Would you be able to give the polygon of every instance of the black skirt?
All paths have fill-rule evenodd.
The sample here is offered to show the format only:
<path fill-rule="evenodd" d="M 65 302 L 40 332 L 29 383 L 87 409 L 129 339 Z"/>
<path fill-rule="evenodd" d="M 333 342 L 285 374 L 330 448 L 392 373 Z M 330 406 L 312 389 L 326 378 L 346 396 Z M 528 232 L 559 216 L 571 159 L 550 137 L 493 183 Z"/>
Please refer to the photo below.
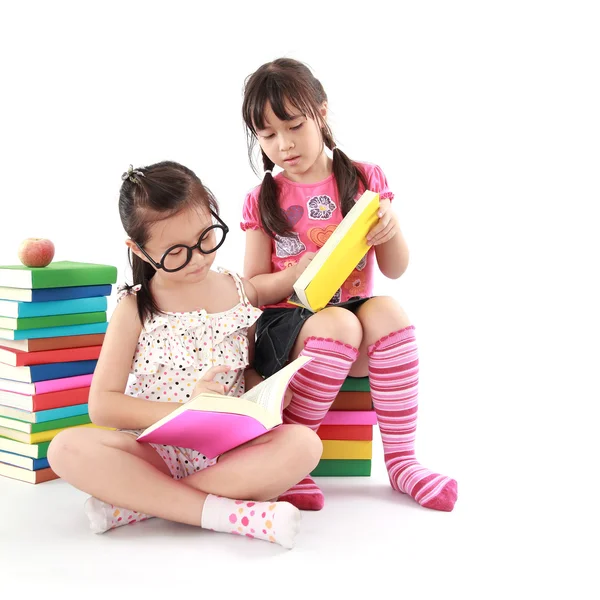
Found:
<path fill-rule="evenodd" d="M 298 336 L 306 320 L 315 314 L 305 308 L 297 307 L 289 308 L 266 308 L 257 321 L 255 355 L 253 367 L 262 377 L 269 377 L 288 363 L 290 354 Z M 329 307 L 343 308 L 355 313 L 362 304 L 371 298 L 357 298 Z"/>

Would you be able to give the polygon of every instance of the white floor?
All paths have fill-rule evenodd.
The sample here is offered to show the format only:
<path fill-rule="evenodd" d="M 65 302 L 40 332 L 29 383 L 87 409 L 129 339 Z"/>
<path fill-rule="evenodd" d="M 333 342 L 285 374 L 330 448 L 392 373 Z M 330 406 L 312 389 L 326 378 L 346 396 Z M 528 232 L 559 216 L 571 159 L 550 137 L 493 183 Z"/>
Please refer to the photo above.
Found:
<path fill-rule="evenodd" d="M 467 445 L 457 442 L 443 452 L 441 447 L 451 439 L 440 421 L 438 427 L 423 427 L 420 446 L 430 445 L 429 452 L 421 452 L 422 460 L 455 476 L 459 482 L 459 500 L 452 514 L 425 510 L 388 487 L 377 434 L 372 478 L 320 479 L 327 499 L 324 511 L 304 514 L 296 548 L 289 552 L 272 544 L 204 531 L 155 519 L 100 535 L 90 533 L 82 507 L 85 496 L 61 480 L 35 486 L 0 478 L 0 579 L 3 590 L 20 590 L 19 597 L 28 598 L 55 588 L 63 598 L 116 597 L 163 597 L 168 593 L 201 598 L 218 585 L 218 591 L 231 590 L 250 598 L 266 594 L 300 597 L 302 586 L 311 585 L 313 598 L 358 598 L 387 590 L 394 598 L 496 598 L 539 598 L 552 591 L 555 598 L 598 598 L 598 585 L 591 574 L 597 565 L 597 539 L 591 533 L 595 497 L 576 503 L 569 487 L 577 483 L 562 475 L 547 480 L 531 460 L 521 465 L 518 473 L 509 474 L 517 452 L 491 454 L 482 436 L 480 451 L 467 451 Z M 587 551 L 581 546 L 587 537 L 591 545 Z"/>

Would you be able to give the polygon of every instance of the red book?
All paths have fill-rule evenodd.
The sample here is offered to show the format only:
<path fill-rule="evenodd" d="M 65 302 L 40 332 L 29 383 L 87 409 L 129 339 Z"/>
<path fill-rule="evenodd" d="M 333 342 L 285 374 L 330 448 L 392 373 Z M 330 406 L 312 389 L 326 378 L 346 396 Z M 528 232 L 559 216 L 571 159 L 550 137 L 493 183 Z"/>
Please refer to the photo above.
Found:
<path fill-rule="evenodd" d="M 34 352 L 48 350 L 68 348 L 76 348 L 80 347 L 102 345 L 105 335 L 104 333 L 101 334 L 89 334 L 70 336 L 46 338 L 15 340 L 10 340 L 2 339 L 1 343 L 2 347 L 20 350 L 26 352 Z"/>
<path fill-rule="evenodd" d="M 342 440 L 365 441 L 371 441 L 373 438 L 373 427 L 370 425 L 321 425 L 317 431 L 318 436 L 322 440 Z"/>
<path fill-rule="evenodd" d="M 26 395 L 12 392 L 0 391 L 0 404 L 11 407 L 33 412 L 88 403 L 89 393 L 90 387 L 82 387 L 71 389 L 40 394 Z"/>
<path fill-rule="evenodd" d="M 93 360 L 99 357 L 102 345 L 77 348 L 70 348 L 32 352 L 27 352 L 19 350 L 7 348 L 0 346 L 0 362 L 13 366 L 29 366 L 33 365 L 57 363 L 72 362 L 87 360 Z"/>

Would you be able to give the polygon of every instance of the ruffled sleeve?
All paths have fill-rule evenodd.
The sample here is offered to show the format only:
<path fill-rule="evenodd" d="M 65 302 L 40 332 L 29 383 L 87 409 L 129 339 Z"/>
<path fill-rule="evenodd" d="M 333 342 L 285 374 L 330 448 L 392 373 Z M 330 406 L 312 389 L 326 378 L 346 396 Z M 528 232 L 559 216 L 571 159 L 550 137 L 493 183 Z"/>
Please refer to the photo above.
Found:
<path fill-rule="evenodd" d="M 377 165 L 365 165 L 365 168 L 368 179 L 369 185 L 368 189 L 374 192 L 378 192 L 380 196 L 380 199 L 386 199 L 393 200 L 394 194 L 390 189 L 385 175 L 381 168 Z"/>
<path fill-rule="evenodd" d="M 242 219 L 240 226 L 243 231 L 252 230 L 263 230 L 259 214 L 258 203 L 258 197 L 260 186 L 258 186 L 246 195 L 244 202 L 242 213 Z"/>

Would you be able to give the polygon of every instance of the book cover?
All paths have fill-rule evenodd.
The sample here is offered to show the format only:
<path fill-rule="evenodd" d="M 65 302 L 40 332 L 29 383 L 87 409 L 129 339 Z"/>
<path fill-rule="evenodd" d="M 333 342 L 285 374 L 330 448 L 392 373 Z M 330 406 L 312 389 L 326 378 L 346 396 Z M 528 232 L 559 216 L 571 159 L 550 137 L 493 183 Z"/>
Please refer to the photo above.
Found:
<path fill-rule="evenodd" d="M 371 410 L 373 407 L 370 392 L 339 392 L 334 401 L 330 409 L 335 411 L 344 410 Z"/>
<path fill-rule="evenodd" d="M 105 312 L 107 309 L 107 297 L 98 297 L 96 298 L 85 298 L 70 300 L 53 301 L 43 302 L 19 302 L 7 300 L 0 300 L 0 316 L 15 318 L 25 318 L 49 316 L 82 313 Z"/>
<path fill-rule="evenodd" d="M 106 322 L 107 318 L 106 312 L 95 312 L 91 313 L 82 313 L 55 315 L 51 316 L 28 317 L 24 318 L 0 317 L 0 328 L 11 329 L 17 331 L 25 331 L 45 328 L 77 325 Z"/>
<path fill-rule="evenodd" d="M 371 410 L 372 411 L 342 411 L 328 412 L 323 421 L 322 420 L 322 425 L 375 425 L 377 422 L 377 417 L 375 411 Z"/>
<path fill-rule="evenodd" d="M 373 438 L 373 426 L 369 425 L 322 425 L 318 428 L 317 433 L 321 440 L 354 440 L 371 441 Z"/>
<path fill-rule="evenodd" d="M 33 484 L 37 484 L 56 479 L 59 477 L 53 472 L 51 468 L 41 469 L 36 471 L 32 471 L 11 465 L 0 463 L 0 476 L 3 476 L 14 479 Z"/>
<path fill-rule="evenodd" d="M 334 477 L 371 476 L 371 460 L 362 460 L 326 459 L 320 461 L 313 471 L 311 472 L 311 476 L 316 477 Z"/>
<path fill-rule="evenodd" d="M 292 302 L 303 306 L 315 313 L 324 308 L 349 276 L 370 248 L 366 241 L 367 234 L 378 221 L 379 194 L 371 191 L 365 191 L 318 252 L 305 270 L 294 284 L 294 291 L 298 299 Z"/>
<path fill-rule="evenodd" d="M 0 450 L 0 463 L 3 463 L 15 466 L 32 471 L 34 470 L 38 470 L 49 467 L 49 463 L 47 458 L 37 459 L 19 455 L 14 453 L 6 452 Z"/>
<path fill-rule="evenodd" d="M 296 372 L 313 359 L 309 357 L 301 356 L 239 397 L 207 393 L 196 396 L 164 418 L 148 428 L 137 438 L 138 442 L 165 444 L 195 449 L 209 458 L 214 458 L 225 452 L 260 436 L 282 423 L 282 405 L 286 389 Z"/>
<path fill-rule="evenodd" d="M 44 267 L 27 267 L 23 265 L 0 266 L 0 286 L 31 289 L 99 285 L 116 283 L 117 273 L 117 267 L 108 265 L 68 261 L 55 261 Z"/>
<path fill-rule="evenodd" d="M 34 444 L 29 444 L 8 439 L 4 437 L 0 437 L 0 450 L 11 453 L 36 459 L 46 458 L 48 449 L 50 442 L 45 442 Z"/>
<path fill-rule="evenodd" d="M 23 352 L 34 352 L 50 350 L 77 348 L 88 346 L 101 346 L 104 340 L 105 333 L 98 333 L 96 334 L 66 335 L 59 337 L 53 337 L 18 340 L 0 340 L 0 346 L 6 348 Z"/>
<path fill-rule="evenodd" d="M 370 386 L 369 377 L 350 377 L 350 376 L 345 379 L 340 391 L 343 392 L 351 391 L 362 392 L 370 392 Z"/>
<path fill-rule="evenodd" d="M 0 417 L 4 417 L 30 423 L 41 423 L 74 416 L 84 415 L 88 415 L 88 403 L 75 405 L 33 412 L 12 407 L 0 404 Z"/>
<path fill-rule="evenodd" d="M 322 440 L 323 448 L 322 460 L 337 459 L 372 459 L 372 441 Z"/>
<path fill-rule="evenodd" d="M 52 392 L 37 394 L 24 394 L 2 390 L 0 390 L 0 405 L 31 412 L 37 412 L 76 405 L 85 404 L 88 402 L 90 386 L 86 386 Z"/>
<path fill-rule="evenodd" d="M 20 340 L 40 338 L 46 338 L 68 336 L 73 336 L 87 334 L 104 334 L 108 327 L 108 322 L 100 322 L 87 324 L 64 326 L 41 328 L 21 331 L 3 328 L 0 328 L 0 340 Z M 4 341 L 0 341 L 1 345 L 6 345 Z"/>
<path fill-rule="evenodd" d="M 83 414 L 45 422 L 35 423 L 26 422 L 4 417 L 0 417 L 0 428 L 9 429 L 25 433 L 32 434 L 58 429 L 63 429 L 79 425 L 87 424 L 91 422 L 88 414 Z"/>
<path fill-rule="evenodd" d="M 5 427 L 0 427 L 0 436 L 5 438 L 26 444 L 34 444 L 42 442 L 50 442 L 59 432 L 64 430 L 65 428 L 56 429 L 33 433 L 27 433 Z M 97 426 L 92 423 L 87 423 L 89 424 L 76 425 L 76 427 L 87 427 L 111 430 L 114 428 L 101 427 Z"/>
<path fill-rule="evenodd" d="M 0 300 L 6 300 L 24 302 L 40 302 L 64 300 L 82 298 L 106 296 L 110 296 L 112 292 L 112 285 L 95 285 L 91 286 L 79 286 L 58 288 L 32 289 L 17 288 L 0 286 Z"/>
<path fill-rule="evenodd" d="M 90 387 L 92 379 L 92 374 L 86 374 L 72 377 L 62 378 L 43 381 L 32 383 L 19 382 L 8 379 L 0 379 L 0 391 L 13 392 L 26 395 L 45 394 L 45 393 L 78 388 Z"/>
<path fill-rule="evenodd" d="M 72 362 L 87 360 L 98 360 L 102 346 L 100 345 L 77 348 L 70 348 L 51 350 L 33 352 L 29 352 L 3 347 L 0 344 L 0 363 L 16 367 Z"/>
<path fill-rule="evenodd" d="M 20 366 L 16 367 L 0 363 L 0 378 L 27 383 L 35 383 L 50 380 L 70 377 L 82 375 L 93 374 L 98 360 L 84 360 L 71 362 L 46 364 L 27 366 Z"/>

